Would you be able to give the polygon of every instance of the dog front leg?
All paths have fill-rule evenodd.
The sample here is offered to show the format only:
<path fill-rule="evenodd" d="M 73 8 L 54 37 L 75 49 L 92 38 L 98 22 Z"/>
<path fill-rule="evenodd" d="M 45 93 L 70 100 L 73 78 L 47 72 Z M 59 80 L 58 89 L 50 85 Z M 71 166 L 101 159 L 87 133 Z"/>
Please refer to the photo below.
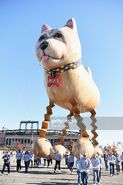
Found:
<path fill-rule="evenodd" d="M 52 116 L 52 109 L 55 105 L 53 101 L 51 100 L 49 100 L 49 104 L 46 108 L 47 111 L 45 115 L 44 116 L 44 121 L 42 121 L 42 126 L 39 133 L 39 137 L 41 138 L 45 138 L 48 127 L 48 126 L 50 119 L 51 114 Z"/>

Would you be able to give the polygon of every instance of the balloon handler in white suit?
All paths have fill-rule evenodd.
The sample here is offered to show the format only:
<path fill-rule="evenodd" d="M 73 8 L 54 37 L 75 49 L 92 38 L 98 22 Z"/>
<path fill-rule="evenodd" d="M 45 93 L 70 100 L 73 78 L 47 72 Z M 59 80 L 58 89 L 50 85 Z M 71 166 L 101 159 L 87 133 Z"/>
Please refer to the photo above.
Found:
<path fill-rule="evenodd" d="M 51 149 L 52 147 L 48 140 L 47 141 L 45 137 L 52 112 L 52 108 L 56 105 L 55 104 L 61 107 L 70 111 L 70 113 L 67 117 L 68 119 L 74 116 L 80 123 L 81 119 L 80 113 L 89 112 L 91 113 L 91 119 L 94 120 L 96 115 L 95 108 L 99 105 L 100 99 L 100 94 L 98 89 L 93 79 L 90 68 L 86 68 L 82 65 L 81 60 L 81 48 L 80 41 L 78 36 L 76 23 L 73 18 L 68 20 L 64 27 L 56 29 L 51 28 L 46 24 L 42 26 L 42 30 L 41 35 L 38 40 L 36 46 L 36 52 L 38 59 L 44 70 L 45 80 L 45 85 L 48 97 L 49 97 L 49 106 L 47 107 L 47 111 L 44 117 L 44 121 L 42 122 L 42 126 L 40 130 L 39 138 L 35 144 L 33 148 L 34 153 L 39 156 L 44 157 L 51 155 L 52 151 Z M 77 152 L 82 154 L 83 150 L 90 156 L 93 154 L 93 146 L 89 140 L 89 136 L 84 126 L 81 131 L 82 138 L 78 141 L 78 145 L 76 145 Z M 58 150 L 64 150 L 62 145 L 60 145 Z M 84 141 L 85 143 L 85 149 L 81 149 Z"/>

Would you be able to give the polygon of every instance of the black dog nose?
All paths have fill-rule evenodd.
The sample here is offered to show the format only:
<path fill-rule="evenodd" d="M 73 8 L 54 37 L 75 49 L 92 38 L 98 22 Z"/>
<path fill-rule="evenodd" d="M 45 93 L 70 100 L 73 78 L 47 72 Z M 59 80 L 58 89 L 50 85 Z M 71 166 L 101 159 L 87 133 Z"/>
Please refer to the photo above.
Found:
<path fill-rule="evenodd" d="M 42 42 L 40 46 L 39 46 L 41 50 L 45 50 L 48 46 L 48 42 L 47 41 L 43 41 L 45 42 Z"/>

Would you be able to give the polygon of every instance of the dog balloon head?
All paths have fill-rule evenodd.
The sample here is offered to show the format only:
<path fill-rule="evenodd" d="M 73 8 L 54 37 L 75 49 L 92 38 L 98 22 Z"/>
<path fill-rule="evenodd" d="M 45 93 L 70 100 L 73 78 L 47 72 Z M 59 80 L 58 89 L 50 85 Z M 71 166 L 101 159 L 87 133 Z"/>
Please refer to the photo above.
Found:
<path fill-rule="evenodd" d="M 50 69 L 56 67 L 60 67 L 58 66 L 64 65 L 71 62 L 75 62 L 81 59 L 81 48 L 79 38 L 78 36 L 76 23 L 74 19 L 72 19 L 74 18 L 70 19 L 66 22 L 65 26 L 58 29 L 53 29 L 46 24 L 45 23 L 42 27 L 41 35 L 38 40 L 36 46 L 36 52 L 39 62 L 42 62 L 43 67 L 46 69 Z"/>

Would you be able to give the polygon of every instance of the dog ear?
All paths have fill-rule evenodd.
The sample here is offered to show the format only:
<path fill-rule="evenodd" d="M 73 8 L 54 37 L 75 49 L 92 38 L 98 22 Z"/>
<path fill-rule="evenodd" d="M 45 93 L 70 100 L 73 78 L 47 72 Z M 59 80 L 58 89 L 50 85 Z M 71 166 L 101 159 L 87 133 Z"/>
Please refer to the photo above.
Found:
<path fill-rule="evenodd" d="M 72 18 L 67 21 L 65 26 L 66 26 L 72 29 L 76 29 L 76 22 L 74 18 Z"/>
<path fill-rule="evenodd" d="M 41 33 L 45 31 L 47 31 L 51 29 L 51 27 L 46 24 L 43 24 L 41 29 Z"/>

